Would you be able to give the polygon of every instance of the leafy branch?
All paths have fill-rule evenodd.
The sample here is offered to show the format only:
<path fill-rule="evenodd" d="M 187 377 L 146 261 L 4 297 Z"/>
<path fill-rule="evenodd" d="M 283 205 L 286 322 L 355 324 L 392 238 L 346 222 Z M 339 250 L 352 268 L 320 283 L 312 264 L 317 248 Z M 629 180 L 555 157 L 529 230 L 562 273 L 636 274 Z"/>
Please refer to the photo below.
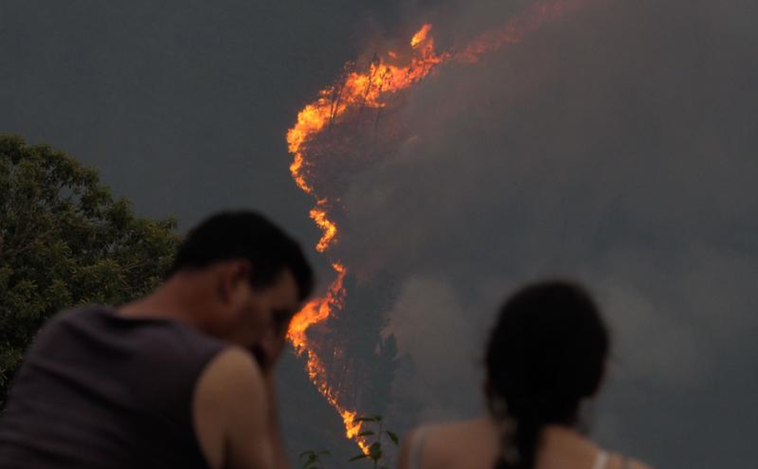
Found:
<path fill-rule="evenodd" d="M 388 469 L 383 459 L 385 453 L 383 445 L 383 437 L 388 437 L 395 446 L 399 446 L 399 438 L 395 433 L 384 428 L 384 418 L 380 415 L 374 415 L 372 416 L 363 416 L 356 419 L 355 422 L 364 422 L 370 428 L 360 432 L 357 436 L 365 439 L 368 446 L 366 451 L 352 457 L 348 462 L 353 462 L 363 460 L 368 460 L 372 461 L 374 469 Z"/>
<path fill-rule="evenodd" d="M 331 455 L 330 451 L 326 450 L 318 451 L 310 450 L 302 452 L 299 456 L 299 460 L 302 465 L 302 469 L 325 469 L 322 461 L 322 457 Z"/>

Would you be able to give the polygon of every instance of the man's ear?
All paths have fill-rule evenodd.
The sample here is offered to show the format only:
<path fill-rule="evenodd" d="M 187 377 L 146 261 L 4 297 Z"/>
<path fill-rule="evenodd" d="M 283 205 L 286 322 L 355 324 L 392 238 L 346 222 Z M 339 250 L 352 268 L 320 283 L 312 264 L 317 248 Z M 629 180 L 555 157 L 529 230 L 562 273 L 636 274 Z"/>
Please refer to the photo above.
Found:
<path fill-rule="evenodd" d="M 219 269 L 218 288 L 219 296 L 222 302 L 227 303 L 232 301 L 238 289 L 249 282 L 252 269 L 250 261 L 243 259 L 236 259 L 225 262 Z"/>
<path fill-rule="evenodd" d="M 241 284 L 249 284 L 251 276 L 252 270 L 252 266 L 249 260 L 245 259 L 238 259 L 232 261 L 231 271 L 232 279 L 233 283 L 235 287 Z"/>

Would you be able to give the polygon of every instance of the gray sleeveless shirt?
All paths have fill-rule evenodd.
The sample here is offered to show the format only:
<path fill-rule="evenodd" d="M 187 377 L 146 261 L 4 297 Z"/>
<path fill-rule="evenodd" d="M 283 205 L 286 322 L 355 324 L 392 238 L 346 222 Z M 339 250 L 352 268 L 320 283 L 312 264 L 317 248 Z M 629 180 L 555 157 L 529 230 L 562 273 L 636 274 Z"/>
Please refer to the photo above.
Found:
<path fill-rule="evenodd" d="M 192 416 L 192 399 L 196 381 L 207 364 L 226 344 L 173 320 L 126 318 L 103 306 L 60 312 L 44 326 L 37 336 L 14 380 L 5 410 L 0 417 L 0 468 L 31 469 L 56 468 L 162 468 L 173 467 L 206 469 L 208 465 L 196 440 Z"/>

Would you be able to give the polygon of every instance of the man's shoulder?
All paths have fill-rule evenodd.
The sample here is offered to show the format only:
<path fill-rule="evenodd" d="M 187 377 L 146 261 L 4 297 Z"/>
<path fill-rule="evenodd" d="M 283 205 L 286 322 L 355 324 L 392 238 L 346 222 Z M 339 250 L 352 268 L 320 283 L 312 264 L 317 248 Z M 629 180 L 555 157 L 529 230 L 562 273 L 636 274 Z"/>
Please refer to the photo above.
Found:
<path fill-rule="evenodd" d="M 220 352 L 229 346 L 229 344 L 179 321 L 155 317 L 128 317 L 120 315 L 114 307 L 99 305 L 91 305 L 63 310 L 51 317 L 38 332 L 34 340 L 33 349 L 47 350 L 52 347 L 59 350 L 63 345 L 67 351 L 90 352 L 95 349 L 108 351 L 111 357 L 131 357 L 132 363 L 147 362 L 151 368 L 183 369 L 195 374 L 203 369 Z"/>
<path fill-rule="evenodd" d="M 105 313 L 109 308 L 108 306 L 98 305 L 86 305 L 62 309 L 51 316 L 45 321 L 40 331 L 60 326 L 60 325 L 73 323 L 81 321 L 87 321 L 91 318 L 100 313 Z"/>
<path fill-rule="evenodd" d="M 107 308 L 103 306 L 84 306 L 79 307 L 64 309 L 57 312 L 45 320 L 41 327 L 37 331 L 34 335 L 30 352 L 37 346 L 56 339 L 61 333 L 74 327 L 79 324 L 86 324 L 90 317 Z"/>

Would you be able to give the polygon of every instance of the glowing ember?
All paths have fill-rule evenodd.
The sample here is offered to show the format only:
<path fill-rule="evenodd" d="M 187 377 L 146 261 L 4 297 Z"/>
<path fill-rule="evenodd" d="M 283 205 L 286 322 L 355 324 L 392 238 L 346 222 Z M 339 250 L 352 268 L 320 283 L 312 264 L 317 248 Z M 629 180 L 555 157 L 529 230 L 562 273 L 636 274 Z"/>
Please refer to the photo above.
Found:
<path fill-rule="evenodd" d="M 461 50 L 437 53 L 431 31 L 433 26 L 425 23 L 411 38 L 409 51 L 387 51 L 387 57 L 377 56 L 363 69 L 358 70 L 346 68 L 346 72 L 338 82 L 322 90 L 317 99 L 298 113 L 296 124 L 287 132 L 288 150 L 294 156 L 290 169 L 293 178 L 300 189 L 317 199 L 317 206 L 311 210 L 310 216 L 323 233 L 315 249 L 324 253 L 338 241 L 339 228 L 329 212 L 330 206 L 327 199 L 320 196 L 309 177 L 317 170 L 316 161 L 309 157 L 309 144 L 317 148 L 315 137 L 334 124 L 338 124 L 365 107 L 379 109 L 389 105 L 392 96 L 429 76 L 444 62 L 470 63 L 478 61 L 481 55 L 521 42 L 524 36 L 551 21 L 555 21 L 593 0 L 568 0 L 564 1 L 539 2 L 525 12 L 511 19 L 502 28 L 481 35 Z M 342 417 L 348 438 L 354 439 L 364 452 L 368 452 L 367 442 L 359 436 L 362 423 L 356 422 L 357 412 L 346 407 L 335 389 L 330 385 L 326 367 L 309 340 L 307 332 L 313 326 L 324 322 L 343 306 L 346 293 L 343 283 L 347 270 L 340 262 L 334 262 L 333 267 L 337 276 L 324 296 L 310 301 L 293 320 L 287 335 L 298 354 L 307 356 L 306 369 L 311 380 L 319 391 Z"/>

